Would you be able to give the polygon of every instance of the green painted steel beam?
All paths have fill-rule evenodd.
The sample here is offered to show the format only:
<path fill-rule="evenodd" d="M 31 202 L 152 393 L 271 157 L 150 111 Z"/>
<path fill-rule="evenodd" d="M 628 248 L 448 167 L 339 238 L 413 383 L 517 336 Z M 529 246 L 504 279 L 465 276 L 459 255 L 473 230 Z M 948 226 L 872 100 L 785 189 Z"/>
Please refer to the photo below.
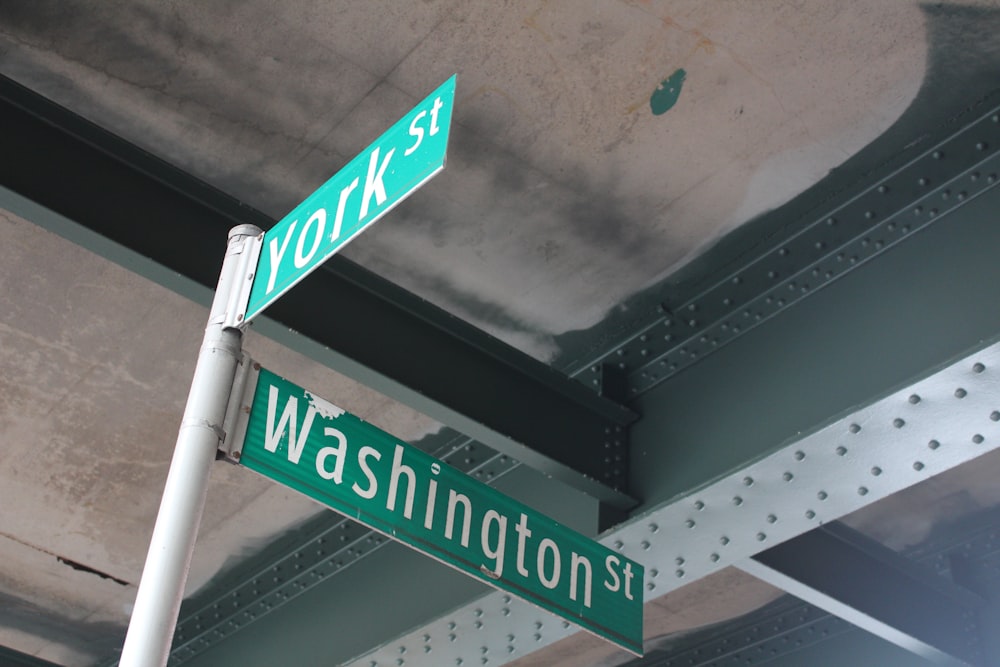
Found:
<path fill-rule="evenodd" d="M 634 458 L 642 463 L 634 469 L 633 488 L 651 505 L 683 493 L 759 458 L 762 454 L 841 413 L 952 359 L 1000 333 L 1000 310 L 992 306 L 1000 276 L 996 253 L 1000 243 L 1000 225 L 995 224 L 1000 196 L 996 188 L 879 258 L 862 266 L 790 310 L 702 361 L 698 367 L 642 395 L 636 404 L 645 417 L 632 431 Z M 655 472 L 669 468 L 666 478 Z"/>
<path fill-rule="evenodd" d="M 57 664 L 26 654 L 14 650 L 0 645 L 0 664 L 9 667 L 58 667 Z"/>

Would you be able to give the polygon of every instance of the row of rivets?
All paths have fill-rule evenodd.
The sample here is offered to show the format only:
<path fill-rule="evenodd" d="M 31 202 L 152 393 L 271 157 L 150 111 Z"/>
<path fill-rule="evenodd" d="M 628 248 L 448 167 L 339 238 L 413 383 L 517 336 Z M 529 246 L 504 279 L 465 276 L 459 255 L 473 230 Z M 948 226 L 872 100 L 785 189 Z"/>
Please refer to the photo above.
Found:
<path fill-rule="evenodd" d="M 660 317 L 595 362 L 581 368 L 573 375 L 600 388 L 602 364 L 611 364 L 628 375 L 628 391 L 634 395 L 648 389 L 826 284 L 881 252 L 998 182 L 998 170 L 987 167 L 997 160 L 995 146 L 1000 145 L 1000 130 L 988 115 L 972 125 L 973 130 L 962 132 L 831 214 L 823 216 L 784 245 L 719 283 L 673 312 L 661 305 Z M 950 176 L 934 181 L 942 164 L 947 164 Z M 912 210 L 913 220 L 902 216 Z"/>

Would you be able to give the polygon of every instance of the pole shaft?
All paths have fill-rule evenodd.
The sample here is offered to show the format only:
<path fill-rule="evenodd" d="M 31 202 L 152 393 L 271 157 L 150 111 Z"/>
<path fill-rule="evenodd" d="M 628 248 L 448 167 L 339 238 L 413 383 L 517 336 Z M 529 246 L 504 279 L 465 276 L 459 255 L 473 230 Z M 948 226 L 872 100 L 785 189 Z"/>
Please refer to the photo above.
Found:
<path fill-rule="evenodd" d="M 241 354 L 242 334 L 240 330 L 222 326 L 231 294 L 245 277 L 238 274 L 239 257 L 247 237 L 260 235 L 260 230 L 252 225 L 241 225 L 230 230 L 228 246 L 184 413 L 119 664 L 123 667 L 161 667 L 166 665 L 183 595 L 195 542 L 204 506 L 210 469 L 223 436 L 222 426 L 236 370 Z"/>

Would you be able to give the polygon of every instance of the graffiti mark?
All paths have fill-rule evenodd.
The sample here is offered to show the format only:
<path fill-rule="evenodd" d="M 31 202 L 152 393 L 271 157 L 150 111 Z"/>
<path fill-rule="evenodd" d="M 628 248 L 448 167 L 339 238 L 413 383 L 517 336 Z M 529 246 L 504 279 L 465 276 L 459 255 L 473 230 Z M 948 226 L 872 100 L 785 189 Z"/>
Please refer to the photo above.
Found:
<path fill-rule="evenodd" d="M 654 91 L 650 99 L 650 109 L 654 115 L 661 115 L 670 109 L 676 104 L 686 77 L 686 71 L 682 68 L 677 70 L 667 78 L 660 83 Z"/>

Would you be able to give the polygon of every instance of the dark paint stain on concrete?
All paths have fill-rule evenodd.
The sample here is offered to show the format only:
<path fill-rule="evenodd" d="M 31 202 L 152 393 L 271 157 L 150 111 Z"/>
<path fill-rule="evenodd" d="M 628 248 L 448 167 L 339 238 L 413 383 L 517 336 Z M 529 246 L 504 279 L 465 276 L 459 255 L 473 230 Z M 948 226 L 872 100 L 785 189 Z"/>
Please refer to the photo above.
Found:
<path fill-rule="evenodd" d="M 492 205 L 481 211 L 465 211 L 466 201 L 453 201 L 446 188 L 430 187 L 403 202 L 394 212 L 395 224 L 382 226 L 376 225 L 345 253 L 348 258 L 455 314 L 501 332 L 524 335 L 540 341 L 549 339 L 551 334 L 519 316 L 517 309 L 481 296 L 445 276 L 412 268 L 397 251 L 406 244 L 396 240 L 403 229 L 416 229 L 442 247 L 457 247 L 472 239 L 470 250 L 474 253 L 479 245 L 473 239 L 484 238 L 486 244 L 502 242 L 495 228 L 501 227 L 515 246 L 518 239 L 546 238 L 554 243 L 525 241 L 523 251 L 532 255 L 523 266 L 536 268 L 570 253 L 610 257 L 650 273 L 664 261 L 660 240 L 634 212 L 651 209 L 651 203 L 627 200 L 616 194 L 620 188 L 613 173 L 596 180 L 582 169 L 550 174 L 541 171 L 489 139 L 489 120 L 467 112 L 461 125 L 453 126 L 449 144 L 449 169 L 477 170 L 491 183 Z M 439 183 L 447 183 L 446 172 Z"/>
<path fill-rule="evenodd" d="M 111 575 L 75 561 L 59 556 L 57 561 L 66 565 L 75 570 L 93 574 L 103 579 L 106 579 L 122 586 L 126 586 L 131 585 L 126 581 L 118 578 Z"/>
<path fill-rule="evenodd" d="M 676 104 L 682 89 L 683 84 L 686 78 L 686 71 L 681 67 L 660 83 L 654 91 L 650 99 L 650 109 L 654 115 L 661 115 L 672 108 Z"/>

